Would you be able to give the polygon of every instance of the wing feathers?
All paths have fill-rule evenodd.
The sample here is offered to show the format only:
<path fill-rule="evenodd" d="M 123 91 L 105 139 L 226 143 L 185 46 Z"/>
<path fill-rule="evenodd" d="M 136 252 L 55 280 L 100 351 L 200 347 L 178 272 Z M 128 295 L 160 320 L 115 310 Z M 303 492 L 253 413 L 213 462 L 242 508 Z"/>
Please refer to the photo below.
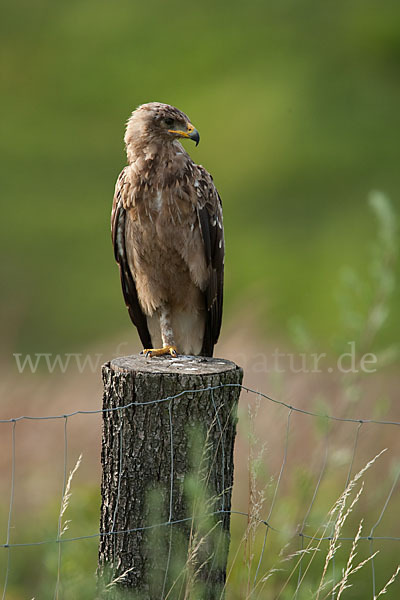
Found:
<path fill-rule="evenodd" d="M 213 356 L 213 348 L 218 339 L 221 327 L 223 302 L 224 252 L 224 236 L 222 220 L 222 203 L 210 175 L 203 168 L 199 167 L 202 185 L 197 187 L 198 205 L 197 213 L 204 246 L 206 261 L 210 271 L 209 281 L 205 291 L 205 300 L 207 315 L 203 345 L 201 354 L 208 356 Z"/>
<path fill-rule="evenodd" d="M 204 304 L 206 312 L 206 320 L 201 355 L 212 356 L 214 347 L 218 339 L 221 327 L 223 298 L 224 254 L 224 236 L 222 220 L 222 206 L 221 201 L 211 176 L 203 167 L 195 166 L 190 160 L 188 178 L 188 187 L 191 191 L 191 198 L 197 210 L 198 222 L 204 248 L 204 254 L 209 274 L 209 278 L 204 293 Z M 116 261 L 119 265 L 123 295 L 132 321 L 138 329 L 140 338 L 144 347 L 152 347 L 151 337 L 148 328 L 146 315 L 142 311 L 138 297 L 134 275 L 129 266 L 126 249 L 126 221 L 128 217 L 126 209 L 131 189 L 131 184 L 125 168 L 117 180 L 112 212 L 112 237 Z"/>
<path fill-rule="evenodd" d="M 111 221 L 112 229 L 112 239 L 114 247 L 115 258 L 119 266 L 122 289 L 124 298 L 131 320 L 137 328 L 142 343 L 145 348 L 152 347 L 151 338 L 147 324 L 147 319 L 140 306 L 134 279 L 128 263 L 126 252 L 125 228 L 126 220 L 126 211 L 123 205 L 122 195 L 122 191 L 128 183 L 125 179 L 125 170 L 123 170 L 117 182 L 113 205 Z"/>

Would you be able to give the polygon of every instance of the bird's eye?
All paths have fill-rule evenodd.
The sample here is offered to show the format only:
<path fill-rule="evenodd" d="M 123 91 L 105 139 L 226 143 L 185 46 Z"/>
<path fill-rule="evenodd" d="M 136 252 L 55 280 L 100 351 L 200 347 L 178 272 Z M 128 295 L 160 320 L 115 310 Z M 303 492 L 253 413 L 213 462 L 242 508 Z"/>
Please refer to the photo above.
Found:
<path fill-rule="evenodd" d="M 164 121 L 167 127 L 172 127 L 174 123 L 174 119 L 170 118 L 166 118 Z"/>

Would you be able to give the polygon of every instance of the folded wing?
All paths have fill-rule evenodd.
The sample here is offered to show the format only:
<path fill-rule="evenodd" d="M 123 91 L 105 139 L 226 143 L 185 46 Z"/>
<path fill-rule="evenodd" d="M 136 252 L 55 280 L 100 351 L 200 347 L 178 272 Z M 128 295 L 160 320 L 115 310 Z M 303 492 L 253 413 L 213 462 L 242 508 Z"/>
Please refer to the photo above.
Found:
<path fill-rule="evenodd" d="M 126 238 L 125 231 L 127 214 L 126 214 L 124 198 L 128 197 L 130 190 L 130 183 L 126 173 L 126 169 L 124 169 L 118 178 L 116 185 L 112 208 L 111 223 L 112 239 L 114 250 L 115 258 L 119 266 L 122 289 L 124 298 L 131 320 L 137 328 L 142 343 L 144 348 L 148 348 L 152 347 L 151 338 L 147 324 L 147 319 L 141 308 L 138 298 L 135 282 L 134 275 L 131 271 L 128 263 L 126 249 Z"/>
<path fill-rule="evenodd" d="M 197 211 L 200 229 L 204 246 L 206 261 L 210 271 L 208 284 L 204 292 L 207 315 L 201 355 L 212 356 L 214 347 L 219 337 L 222 319 L 223 296 L 224 260 L 224 235 L 222 215 L 222 203 L 211 176 L 203 167 L 197 166 L 196 171 L 195 188 L 197 196 Z"/>

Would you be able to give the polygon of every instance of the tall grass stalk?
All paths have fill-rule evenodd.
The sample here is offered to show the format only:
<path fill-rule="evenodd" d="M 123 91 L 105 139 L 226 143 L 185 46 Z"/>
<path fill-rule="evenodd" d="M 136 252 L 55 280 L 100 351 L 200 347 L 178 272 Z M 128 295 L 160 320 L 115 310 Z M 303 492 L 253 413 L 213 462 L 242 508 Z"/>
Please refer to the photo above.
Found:
<path fill-rule="evenodd" d="M 62 497 L 58 523 L 58 533 L 57 537 L 58 547 L 58 553 L 57 576 L 54 598 L 56 600 L 60 599 L 59 598 L 61 567 L 61 538 L 68 529 L 69 527 L 70 520 L 65 520 L 63 523 L 63 517 L 69 505 L 70 499 L 72 494 L 71 489 L 72 481 L 74 476 L 81 464 L 82 459 L 82 455 L 81 453 L 74 467 L 70 472 Z"/>
<path fill-rule="evenodd" d="M 319 600 L 321 592 L 324 587 L 324 580 L 328 566 L 339 547 L 337 541 L 341 531 L 349 515 L 353 510 L 360 497 L 363 490 L 363 484 L 350 505 L 346 510 L 347 501 L 352 491 L 360 479 L 364 474 L 386 450 L 386 448 L 380 452 L 363 467 L 354 477 L 349 483 L 341 495 L 329 511 L 326 524 L 320 526 L 310 540 L 306 548 L 307 552 L 316 541 L 316 537 L 320 538 L 317 542 L 311 554 L 310 559 L 298 584 L 297 589 L 298 591 L 305 579 L 307 573 L 317 553 L 320 549 L 322 541 L 326 533 L 332 522 L 334 516 L 336 519 L 335 533 L 330 543 L 327 554 L 319 586 L 316 592 L 316 600 Z M 280 598 L 300 564 L 304 553 L 302 553 L 279 592 L 275 600 Z"/>

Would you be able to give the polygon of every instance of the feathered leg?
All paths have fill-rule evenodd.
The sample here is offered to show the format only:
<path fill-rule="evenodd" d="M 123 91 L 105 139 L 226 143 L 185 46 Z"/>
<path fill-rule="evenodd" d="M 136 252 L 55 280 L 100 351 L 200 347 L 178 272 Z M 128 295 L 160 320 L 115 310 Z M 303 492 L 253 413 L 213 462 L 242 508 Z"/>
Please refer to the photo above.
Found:
<path fill-rule="evenodd" d="M 177 348 L 174 339 L 173 331 L 171 325 L 170 312 L 168 306 L 163 306 L 160 310 L 160 328 L 163 347 L 156 349 L 153 348 L 149 349 L 144 349 L 142 353 L 148 358 L 155 356 L 161 356 L 165 355 L 178 356 Z"/>

